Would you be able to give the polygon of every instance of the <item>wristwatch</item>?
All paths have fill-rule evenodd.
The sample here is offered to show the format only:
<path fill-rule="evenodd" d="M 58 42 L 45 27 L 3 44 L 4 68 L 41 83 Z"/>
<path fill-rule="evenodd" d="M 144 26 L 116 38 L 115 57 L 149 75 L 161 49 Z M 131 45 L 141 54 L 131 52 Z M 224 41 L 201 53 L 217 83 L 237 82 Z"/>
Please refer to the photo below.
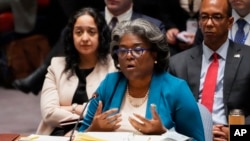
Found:
<path fill-rule="evenodd" d="M 76 109 L 76 107 L 79 105 L 76 103 L 74 103 L 70 106 L 72 106 L 72 113 L 75 113 Z"/>

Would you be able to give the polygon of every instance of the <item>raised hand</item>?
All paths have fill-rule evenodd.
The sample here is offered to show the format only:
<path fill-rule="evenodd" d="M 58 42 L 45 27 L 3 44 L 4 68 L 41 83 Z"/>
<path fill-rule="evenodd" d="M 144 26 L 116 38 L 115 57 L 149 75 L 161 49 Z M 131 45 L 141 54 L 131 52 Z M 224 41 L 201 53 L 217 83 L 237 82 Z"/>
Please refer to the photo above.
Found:
<path fill-rule="evenodd" d="M 116 108 L 111 109 L 104 112 L 102 112 L 102 108 L 103 106 L 101 101 L 100 100 L 94 117 L 92 122 L 90 126 L 87 130 L 88 131 L 113 131 L 117 129 L 121 126 L 119 123 L 121 120 L 121 114 L 116 112 L 119 110 Z"/>
<path fill-rule="evenodd" d="M 167 130 L 162 124 L 161 120 L 158 114 L 155 109 L 157 107 L 153 104 L 151 104 L 152 119 L 150 120 L 147 119 L 142 116 L 139 115 L 134 113 L 134 116 L 140 120 L 140 121 L 137 120 L 131 117 L 129 117 L 129 121 L 133 127 L 139 131 L 140 132 L 144 134 L 150 134 L 159 135 L 165 133 Z"/>

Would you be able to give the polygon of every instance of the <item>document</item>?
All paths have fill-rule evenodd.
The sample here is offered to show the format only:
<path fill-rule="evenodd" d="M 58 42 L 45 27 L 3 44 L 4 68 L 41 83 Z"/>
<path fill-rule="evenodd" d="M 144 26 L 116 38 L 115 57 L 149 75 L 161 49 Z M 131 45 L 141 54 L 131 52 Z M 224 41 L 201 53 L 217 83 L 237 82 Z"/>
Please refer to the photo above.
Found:
<path fill-rule="evenodd" d="M 190 141 L 193 139 L 189 137 L 176 132 L 176 131 L 171 130 L 167 130 L 169 131 L 161 136 L 163 136 L 165 140 L 162 141 Z"/>
<path fill-rule="evenodd" d="M 188 137 L 178 133 L 174 131 L 169 130 L 168 132 L 162 135 L 141 135 L 129 132 L 82 132 L 76 133 L 76 135 L 74 139 L 74 141 L 189 141 L 192 139 Z M 31 136 L 25 137 L 20 138 L 18 141 L 69 141 L 69 137 L 55 136 L 38 135 L 32 134 Z"/>
<path fill-rule="evenodd" d="M 69 141 L 69 137 L 55 136 L 41 135 L 37 135 L 34 134 L 30 135 L 26 137 L 22 137 L 17 141 Z"/>
<path fill-rule="evenodd" d="M 169 131 L 165 134 L 161 135 L 140 135 L 128 132 L 92 132 L 78 133 L 76 136 L 76 140 L 74 141 L 188 141 L 192 139 L 188 137 L 178 133 L 174 131 Z"/>

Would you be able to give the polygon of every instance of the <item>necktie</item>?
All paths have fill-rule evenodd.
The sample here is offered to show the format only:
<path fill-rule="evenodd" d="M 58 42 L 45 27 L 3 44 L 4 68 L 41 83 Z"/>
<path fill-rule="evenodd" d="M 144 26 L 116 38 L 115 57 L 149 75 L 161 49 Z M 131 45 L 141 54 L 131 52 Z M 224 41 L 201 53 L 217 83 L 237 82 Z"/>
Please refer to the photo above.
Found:
<path fill-rule="evenodd" d="M 111 31 L 113 30 L 116 25 L 118 21 L 119 20 L 115 17 L 113 17 L 110 22 L 109 27 Z"/>
<path fill-rule="evenodd" d="M 213 56 L 213 60 L 208 68 L 204 83 L 202 95 L 201 103 L 207 107 L 210 112 L 212 112 L 214 98 L 214 94 L 216 89 L 217 75 L 218 70 L 219 66 L 218 58 L 218 54 L 214 53 Z"/>
<path fill-rule="evenodd" d="M 238 21 L 236 22 L 238 26 L 238 29 L 235 35 L 235 37 L 234 41 L 238 43 L 244 44 L 245 33 L 244 32 L 244 27 L 246 23 L 247 22 L 243 19 L 238 19 L 240 20 L 236 20 Z"/>

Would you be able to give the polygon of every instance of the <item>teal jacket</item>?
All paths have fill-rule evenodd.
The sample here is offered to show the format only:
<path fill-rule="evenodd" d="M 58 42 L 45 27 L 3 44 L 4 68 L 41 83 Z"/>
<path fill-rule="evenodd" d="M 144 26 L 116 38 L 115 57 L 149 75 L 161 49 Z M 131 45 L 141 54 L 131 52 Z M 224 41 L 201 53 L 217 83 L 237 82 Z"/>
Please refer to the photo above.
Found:
<path fill-rule="evenodd" d="M 148 100 L 145 118 L 152 119 L 150 108 L 151 103 L 156 105 L 156 109 L 165 127 L 168 129 L 175 127 L 176 131 L 180 133 L 193 138 L 199 141 L 204 141 L 204 134 L 202 122 L 199 110 L 196 102 L 187 84 L 184 80 L 177 78 L 166 72 L 162 73 L 155 73 L 153 74 L 149 90 Z M 96 110 L 98 106 L 98 101 L 101 100 L 103 104 L 103 111 L 106 111 L 112 108 L 116 108 L 120 109 L 123 100 L 127 85 L 127 80 L 124 75 L 120 72 L 115 72 L 107 75 L 98 88 L 96 92 L 99 96 L 90 102 L 88 110 L 84 118 L 82 125 L 78 131 L 83 131 L 87 129 L 90 125 L 94 116 Z"/>

